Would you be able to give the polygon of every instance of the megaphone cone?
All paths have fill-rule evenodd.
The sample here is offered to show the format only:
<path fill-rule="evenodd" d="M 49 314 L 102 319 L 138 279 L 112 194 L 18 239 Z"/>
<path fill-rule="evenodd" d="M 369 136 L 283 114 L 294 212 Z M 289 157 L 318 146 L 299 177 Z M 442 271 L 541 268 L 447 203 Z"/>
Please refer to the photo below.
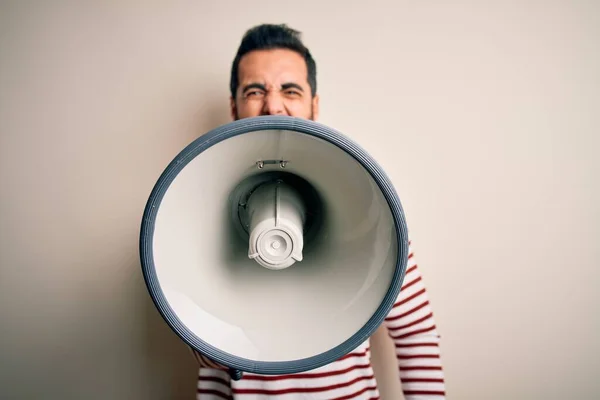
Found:
<path fill-rule="evenodd" d="M 262 116 L 235 121 L 216 128 L 195 140 L 178 154 L 158 179 L 146 204 L 140 233 L 140 253 L 142 270 L 149 293 L 164 320 L 188 346 L 229 369 L 237 379 L 244 372 L 268 375 L 295 373 L 314 369 L 339 359 L 369 338 L 383 321 L 398 296 L 406 270 L 408 254 L 408 238 L 404 214 L 398 195 L 381 167 L 361 147 L 334 129 L 313 121 L 285 116 Z"/>

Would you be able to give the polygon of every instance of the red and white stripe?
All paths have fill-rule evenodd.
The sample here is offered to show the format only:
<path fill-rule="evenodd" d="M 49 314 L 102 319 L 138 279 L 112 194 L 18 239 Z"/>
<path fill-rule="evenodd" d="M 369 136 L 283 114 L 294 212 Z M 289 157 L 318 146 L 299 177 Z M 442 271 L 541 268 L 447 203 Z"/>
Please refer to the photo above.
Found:
<path fill-rule="evenodd" d="M 395 345 L 399 369 L 399 375 L 406 400 L 427 399 L 441 399 L 445 397 L 445 386 L 444 377 L 440 355 L 440 339 L 435 322 L 432 309 L 423 280 L 413 253 L 410 248 L 407 270 L 400 294 L 393 308 L 386 318 L 384 322 Z"/>
<path fill-rule="evenodd" d="M 379 393 L 370 360 L 369 340 L 347 355 L 332 363 L 308 372 L 288 375 L 265 376 L 247 373 L 238 381 L 233 381 L 221 367 L 202 355 L 193 352 L 200 366 L 198 385 L 197 400 L 233 399 L 237 400 L 298 399 L 325 400 L 367 400 L 379 398 Z M 440 355 L 440 340 L 423 280 L 411 249 L 403 286 L 396 303 L 384 322 L 395 345 L 399 371 L 399 377 L 406 400 L 441 400 L 445 398 L 444 375 Z"/>

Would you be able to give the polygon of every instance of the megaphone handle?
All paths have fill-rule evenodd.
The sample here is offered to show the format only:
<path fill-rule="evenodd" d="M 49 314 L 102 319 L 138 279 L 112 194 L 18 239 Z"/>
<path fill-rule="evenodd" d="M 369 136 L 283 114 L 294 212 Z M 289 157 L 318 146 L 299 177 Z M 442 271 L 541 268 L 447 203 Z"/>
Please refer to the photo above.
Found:
<path fill-rule="evenodd" d="M 242 378 L 243 374 L 243 372 L 242 371 L 231 368 L 229 370 L 229 374 L 232 380 L 238 381 Z"/>

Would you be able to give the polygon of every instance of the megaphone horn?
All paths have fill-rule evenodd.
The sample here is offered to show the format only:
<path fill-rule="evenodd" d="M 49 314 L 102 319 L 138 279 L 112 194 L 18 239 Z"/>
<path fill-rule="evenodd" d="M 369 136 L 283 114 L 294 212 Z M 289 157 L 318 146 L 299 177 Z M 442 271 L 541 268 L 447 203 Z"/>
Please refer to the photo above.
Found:
<path fill-rule="evenodd" d="M 140 231 L 140 255 L 143 275 L 150 295 L 158 311 L 173 331 L 192 349 L 229 369 L 235 380 L 244 372 L 267 375 L 296 373 L 314 369 L 338 360 L 368 339 L 384 320 L 398 296 L 406 270 L 408 255 L 408 238 L 405 218 L 399 197 L 384 171 L 364 149 L 336 130 L 315 121 L 286 116 L 259 116 L 235 121 L 221 126 L 199 137 L 183 149 L 169 164 L 156 182 L 145 207 Z"/>

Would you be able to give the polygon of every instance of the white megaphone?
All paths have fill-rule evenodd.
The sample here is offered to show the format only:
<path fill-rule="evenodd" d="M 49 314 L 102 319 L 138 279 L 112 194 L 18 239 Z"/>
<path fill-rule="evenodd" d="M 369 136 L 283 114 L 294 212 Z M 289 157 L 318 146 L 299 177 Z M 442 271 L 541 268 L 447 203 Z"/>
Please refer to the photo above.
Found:
<path fill-rule="evenodd" d="M 147 202 L 141 227 L 140 252 L 143 275 L 154 304 L 170 327 L 191 348 L 229 369 L 233 379 L 239 379 L 244 371 L 264 375 L 297 373 L 317 368 L 335 361 L 353 350 L 370 337 L 386 317 L 398 295 L 405 275 L 408 255 L 408 237 L 403 209 L 393 186 L 377 163 L 358 145 L 337 131 L 314 121 L 285 116 L 259 116 L 235 121 L 216 128 L 195 140 L 179 153 L 160 176 Z"/>

